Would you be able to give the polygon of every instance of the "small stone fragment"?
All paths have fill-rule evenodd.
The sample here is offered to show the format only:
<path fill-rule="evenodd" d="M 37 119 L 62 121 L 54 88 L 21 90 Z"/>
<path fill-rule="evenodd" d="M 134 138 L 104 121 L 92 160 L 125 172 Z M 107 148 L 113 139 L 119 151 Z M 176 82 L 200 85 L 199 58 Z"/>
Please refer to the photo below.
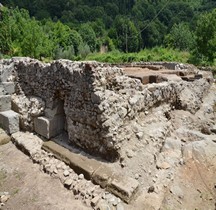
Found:
<path fill-rule="evenodd" d="M 81 173 L 78 177 L 78 179 L 83 180 L 84 179 L 84 175 L 82 174 Z"/>
<path fill-rule="evenodd" d="M 63 174 L 65 177 L 68 176 L 69 176 L 70 172 L 67 170 L 65 170 Z"/>
<path fill-rule="evenodd" d="M 169 169 L 171 167 L 169 163 L 165 162 L 161 162 L 163 163 L 157 163 L 157 168 L 160 169 Z"/>
<path fill-rule="evenodd" d="M 128 158 L 131 158 L 135 155 L 133 151 L 131 150 L 127 150 L 127 152 L 126 153 Z"/>
<path fill-rule="evenodd" d="M 135 179 L 139 180 L 137 179 L 139 179 L 139 174 L 135 174 Z"/>
<path fill-rule="evenodd" d="M 64 184 L 66 187 L 70 187 L 72 185 L 73 181 L 71 178 L 67 178 L 64 183 Z"/>
<path fill-rule="evenodd" d="M 97 205 L 101 198 L 101 195 L 99 195 L 95 197 L 91 200 L 91 206 L 95 207 Z"/>
<path fill-rule="evenodd" d="M 136 133 L 137 138 L 140 140 L 143 138 L 143 132 L 140 132 Z"/>
<path fill-rule="evenodd" d="M 148 193 L 153 193 L 155 191 L 155 187 L 154 186 L 150 186 L 148 190 Z"/>
<path fill-rule="evenodd" d="M 2 195 L 0 199 L 0 202 L 3 203 L 7 202 L 9 200 L 10 196 L 11 195 Z"/>

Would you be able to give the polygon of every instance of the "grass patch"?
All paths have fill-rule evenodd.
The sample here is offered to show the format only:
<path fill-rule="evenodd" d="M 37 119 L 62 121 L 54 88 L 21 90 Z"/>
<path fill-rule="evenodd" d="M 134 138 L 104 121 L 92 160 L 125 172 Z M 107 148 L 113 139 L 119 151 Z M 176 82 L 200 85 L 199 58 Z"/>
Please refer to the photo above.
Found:
<path fill-rule="evenodd" d="M 168 61 L 166 62 L 175 61 L 186 63 L 187 63 L 190 57 L 190 53 L 188 52 L 184 52 L 168 48 L 158 47 L 154 47 L 156 48 L 149 49 L 145 49 L 137 53 L 123 53 L 118 51 L 114 51 L 102 54 L 101 53 L 97 53 L 89 54 L 86 58 L 85 60 L 95 60 L 100 62 L 117 63 L 127 63 L 145 61 L 143 62 L 158 61 Z"/>

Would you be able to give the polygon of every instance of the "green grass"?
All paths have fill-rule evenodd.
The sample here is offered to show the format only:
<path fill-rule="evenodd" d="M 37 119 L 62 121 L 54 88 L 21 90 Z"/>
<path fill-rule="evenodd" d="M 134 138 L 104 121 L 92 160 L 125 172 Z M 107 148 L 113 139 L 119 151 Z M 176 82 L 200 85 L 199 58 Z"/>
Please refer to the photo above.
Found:
<path fill-rule="evenodd" d="M 144 62 L 153 61 L 176 61 L 180 62 L 187 63 L 188 60 L 190 56 L 190 52 L 184 52 L 166 48 L 158 47 L 154 47 L 156 48 L 149 49 L 145 49 L 137 53 L 124 53 L 117 51 L 110 52 L 102 54 L 100 53 L 96 53 L 90 54 L 87 56 L 85 60 L 95 60 L 100 62 L 117 63 L 126 63 L 135 62 L 146 61 Z"/>

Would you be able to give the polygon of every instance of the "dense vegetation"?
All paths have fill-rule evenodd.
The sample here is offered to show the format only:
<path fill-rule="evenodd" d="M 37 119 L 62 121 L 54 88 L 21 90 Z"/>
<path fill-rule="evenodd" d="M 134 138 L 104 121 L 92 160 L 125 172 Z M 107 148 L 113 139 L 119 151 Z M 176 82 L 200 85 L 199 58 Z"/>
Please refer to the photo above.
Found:
<path fill-rule="evenodd" d="M 60 0 L 2 0 L 1 3 L 6 7 L 1 7 L 0 18 L 0 54 L 12 56 L 29 56 L 37 58 L 48 58 L 52 59 L 63 58 L 74 59 L 93 58 L 103 60 L 111 61 L 122 52 L 120 61 L 129 60 L 155 60 L 155 56 L 151 56 L 151 54 L 164 52 L 165 56 L 160 59 L 174 60 L 180 57 L 168 53 L 173 50 L 190 52 L 192 56 L 187 56 L 190 62 L 197 63 L 204 62 L 213 63 L 216 56 L 216 0 L 121 0 Z M 98 55 L 95 53 L 102 51 L 112 51 L 106 55 Z M 150 56 L 137 56 L 145 54 L 144 51 L 150 53 Z"/>

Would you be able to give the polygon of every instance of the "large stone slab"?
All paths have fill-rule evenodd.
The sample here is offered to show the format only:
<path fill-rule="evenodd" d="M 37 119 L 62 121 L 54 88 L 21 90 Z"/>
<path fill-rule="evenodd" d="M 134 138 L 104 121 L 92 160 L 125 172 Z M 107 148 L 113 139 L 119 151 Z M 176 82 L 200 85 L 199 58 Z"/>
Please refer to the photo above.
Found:
<path fill-rule="evenodd" d="M 136 180 L 129 177 L 116 175 L 113 177 L 113 181 L 109 184 L 108 188 L 108 192 L 109 191 L 118 196 L 123 200 L 128 203 L 132 200 L 138 190 L 139 184 L 140 183 Z"/>
<path fill-rule="evenodd" d="M 76 173 L 80 174 L 80 173 L 84 174 L 86 179 L 91 179 L 95 183 L 100 185 L 101 187 L 106 189 L 119 197 L 127 203 L 131 202 L 138 190 L 139 184 L 137 180 L 117 174 L 109 167 L 101 162 L 87 157 L 80 154 L 74 153 L 52 141 L 47 141 L 49 142 L 44 142 L 42 148 L 47 151 L 53 153 L 55 157 L 63 161 L 69 165 Z"/>
<path fill-rule="evenodd" d="M 25 132 L 17 132 L 13 134 L 12 135 L 12 140 L 18 148 L 19 148 L 25 153 L 28 155 L 32 156 L 37 153 L 37 152 L 41 150 L 42 145 L 43 141 L 37 136 L 32 134 L 33 133 Z"/>
<path fill-rule="evenodd" d="M 89 158 L 79 154 L 74 153 L 63 147 L 59 145 L 52 141 L 47 141 L 49 142 L 44 142 L 42 148 L 45 150 L 49 152 L 51 152 L 59 159 L 60 159 L 68 164 L 76 173 L 80 174 L 83 173 L 86 179 L 91 179 L 92 175 L 101 165 L 101 163 L 100 163 L 95 160 L 89 159 Z"/>
<path fill-rule="evenodd" d="M 8 111 L 0 112 L 0 126 L 10 134 L 12 134 L 19 131 L 20 127 L 19 129 L 19 114 L 11 110 Z"/>
<path fill-rule="evenodd" d="M 34 119 L 34 128 L 35 132 L 44 137 L 48 139 L 49 139 L 56 136 L 61 133 L 64 129 L 65 119 L 64 115 L 59 115 L 52 118 L 51 119 L 43 116 L 44 117 L 38 117 Z"/>
<path fill-rule="evenodd" d="M 92 181 L 96 183 L 97 184 L 99 184 L 102 188 L 106 188 L 110 183 L 112 180 L 114 173 L 114 171 L 107 167 L 103 165 L 102 165 L 93 173 L 92 177 Z"/>
<path fill-rule="evenodd" d="M 7 111 L 11 109 L 11 96 L 9 95 L 0 95 L 0 112 Z"/>

